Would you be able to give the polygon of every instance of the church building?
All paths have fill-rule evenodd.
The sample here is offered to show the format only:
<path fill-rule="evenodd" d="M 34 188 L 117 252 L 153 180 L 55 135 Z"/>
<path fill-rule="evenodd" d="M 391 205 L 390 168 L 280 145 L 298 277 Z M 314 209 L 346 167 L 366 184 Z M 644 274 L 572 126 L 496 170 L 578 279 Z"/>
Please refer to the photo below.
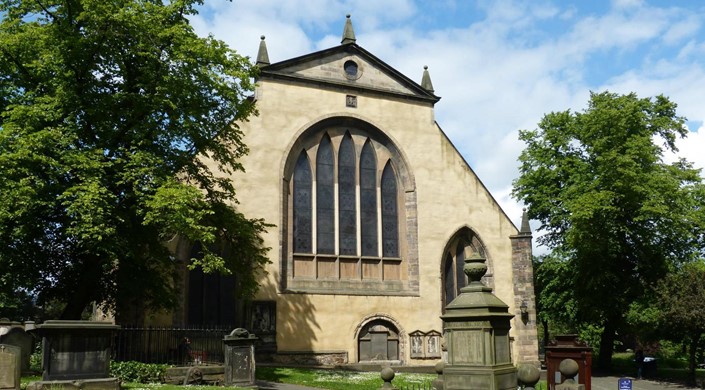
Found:
<path fill-rule="evenodd" d="M 238 210 L 247 216 L 261 218 L 273 225 L 263 237 L 271 260 L 256 298 L 246 303 L 230 303 L 224 293 L 234 283 L 193 272 L 184 278 L 184 306 L 173 314 L 173 323 L 229 323 L 236 318 L 245 318 L 243 325 L 262 339 L 257 351 L 275 362 L 303 364 L 385 363 L 403 365 L 433 365 L 444 356 L 443 325 L 440 316 L 466 283 L 463 266 L 467 256 L 484 257 L 489 270 L 483 280 L 514 314 L 511 325 L 513 363 L 538 361 L 535 303 L 532 275 L 531 233 L 525 215 L 519 229 L 512 221 L 523 216 L 507 216 L 435 120 L 434 107 L 441 99 L 435 94 L 428 69 L 420 70 L 420 84 L 407 77 L 358 44 L 348 15 L 341 45 L 271 64 L 263 36 L 256 63 L 261 69 L 254 97 L 259 115 L 239 124 L 250 152 L 240 160 L 246 171 L 232 176 L 237 192 Z M 194 251 L 183 244 L 176 256 L 186 261 Z M 222 294 L 208 292 L 217 284 Z"/>

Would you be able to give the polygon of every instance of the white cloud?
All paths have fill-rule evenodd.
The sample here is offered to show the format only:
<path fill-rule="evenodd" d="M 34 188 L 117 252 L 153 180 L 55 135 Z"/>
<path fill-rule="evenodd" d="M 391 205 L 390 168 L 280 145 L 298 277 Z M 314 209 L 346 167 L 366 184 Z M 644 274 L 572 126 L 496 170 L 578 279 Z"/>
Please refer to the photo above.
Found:
<path fill-rule="evenodd" d="M 521 208 L 509 196 L 512 180 L 518 175 L 517 158 L 523 146 L 517 139 L 517 129 L 534 129 L 544 113 L 569 109 L 580 111 L 586 106 L 590 90 L 600 91 L 606 89 L 621 93 L 635 92 L 642 97 L 665 94 L 679 105 L 679 114 L 701 127 L 678 145 L 683 156 L 705 167 L 705 130 L 702 126 L 705 121 L 705 38 L 701 27 L 705 18 L 702 9 L 677 9 L 677 3 L 661 6 L 635 0 L 615 0 L 608 9 L 585 11 L 578 6 L 560 1 L 480 1 L 476 4 L 486 15 L 447 15 L 456 21 L 449 26 L 440 18 L 430 30 L 418 30 L 417 21 L 434 17 L 425 9 L 432 8 L 454 11 L 457 0 L 430 2 L 406 0 L 390 0 L 383 5 L 366 0 L 274 0 L 238 1 L 231 3 L 223 1 L 207 2 L 204 14 L 192 19 L 200 34 L 211 32 L 242 53 L 254 57 L 262 34 L 266 35 L 270 58 L 274 62 L 338 45 L 347 13 L 351 13 L 358 43 L 412 79 L 420 82 L 424 64 L 428 65 L 436 93 L 443 98 L 436 106 L 436 116 L 441 126 L 516 224 L 521 215 Z M 611 62 L 629 65 L 618 69 L 611 67 Z M 561 27 L 557 31 L 548 28 L 552 23 Z"/>
<path fill-rule="evenodd" d="M 701 169 L 701 176 L 705 177 L 705 124 L 695 131 L 691 131 L 686 139 L 678 139 L 676 143 L 677 148 L 679 149 L 678 156 L 684 158 L 693 163 L 695 167 Z"/>
<path fill-rule="evenodd" d="M 675 44 L 696 34 L 701 27 L 702 22 L 696 15 L 688 15 L 682 20 L 678 21 L 671 25 L 663 36 L 663 40 L 668 44 Z"/>

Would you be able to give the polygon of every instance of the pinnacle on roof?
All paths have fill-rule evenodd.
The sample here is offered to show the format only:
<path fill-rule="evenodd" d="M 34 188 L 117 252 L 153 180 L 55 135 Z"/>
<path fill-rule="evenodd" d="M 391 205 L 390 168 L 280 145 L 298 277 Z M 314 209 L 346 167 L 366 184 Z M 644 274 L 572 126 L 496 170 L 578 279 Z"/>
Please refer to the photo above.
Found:
<path fill-rule="evenodd" d="M 346 16 L 346 20 L 344 28 L 343 35 L 341 42 L 341 44 L 348 44 L 355 43 L 356 40 L 352 24 L 350 17 L 352 15 L 348 14 Z"/>
<path fill-rule="evenodd" d="M 269 56 L 268 58 L 268 53 L 265 41 L 265 37 L 266 36 L 262 35 L 257 56 L 256 65 L 269 65 L 270 63 Z"/>
<path fill-rule="evenodd" d="M 529 220 L 526 208 L 523 209 L 522 220 L 519 234 L 524 235 L 531 235 L 531 229 L 529 224 Z"/>
<path fill-rule="evenodd" d="M 424 70 L 422 78 L 421 86 L 426 90 L 429 92 L 433 93 L 435 91 L 434 90 L 428 70 L 428 66 L 424 66 Z"/>

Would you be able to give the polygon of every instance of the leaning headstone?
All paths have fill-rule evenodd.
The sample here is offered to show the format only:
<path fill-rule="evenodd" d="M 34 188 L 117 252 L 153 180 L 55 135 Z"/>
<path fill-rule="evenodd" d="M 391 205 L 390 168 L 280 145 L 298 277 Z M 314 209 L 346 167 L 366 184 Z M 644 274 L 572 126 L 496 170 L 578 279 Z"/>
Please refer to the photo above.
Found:
<path fill-rule="evenodd" d="M 20 381 L 21 373 L 20 369 L 21 355 L 21 351 L 19 347 L 10 345 L 0 344 L 0 390 L 20 390 Z"/>

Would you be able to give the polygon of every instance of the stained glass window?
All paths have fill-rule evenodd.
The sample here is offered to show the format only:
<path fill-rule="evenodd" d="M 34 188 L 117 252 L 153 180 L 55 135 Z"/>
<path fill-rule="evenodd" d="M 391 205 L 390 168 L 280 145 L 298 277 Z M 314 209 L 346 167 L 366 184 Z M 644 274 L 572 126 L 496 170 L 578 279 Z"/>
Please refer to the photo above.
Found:
<path fill-rule="evenodd" d="M 296 253 L 312 253 L 312 178 L 311 169 L 308 158 L 304 150 L 299 157 L 296 163 L 293 180 L 293 251 Z"/>
<path fill-rule="evenodd" d="M 288 195 L 290 216 L 287 233 L 290 242 L 287 263 L 287 279 L 293 288 L 302 291 L 319 288 L 320 280 L 328 288 L 345 292 L 362 291 L 381 282 L 392 282 L 406 290 L 415 291 L 415 287 L 406 284 L 407 280 L 416 278 L 416 274 L 409 276 L 407 261 L 407 247 L 402 244 L 402 237 L 406 237 L 406 205 L 403 179 L 407 178 L 404 162 L 394 158 L 400 156 L 385 141 L 372 138 L 365 129 L 337 126 L 307 136 L 298 141 L 298 154 L 289 157 L 297 160 L 287 160 L 287 166 L 293 165 Z M 330 284 L 332 280 L 345 281 L 337 286 Z M 379 287 L 385 294 L 393 290 Z M 454 267 L 451 271 L 455 289 Z"/>
<path fill-rule="evenodd" d="M 373 148 L 369 141 L 363 146 L 360 159 L 360 196 L 361 236 L 362 256 L 378 256 L 377 210 L 377 199 L 376 195 L 377 191 L 376 177 L 377 173 L 375 156 Z"/>
<path fill-rule="evenodd" d="M 316 203 L 317 253 L 326 254 L 334 254 L 335 250 L 335 228 L 334 219 L 335 215 L 334 194 L 334 161 L 332 145 L 329 137 L 325 136 L 319 145 L 316 164 Z"/>
<path fill-rule="evenodd" d="M 353 142 L 349 133 L 346 133 L 340 145 L 338 165 L 338 196 L 339 218 L 339 249 L 341 255 L 357 255 L 357 227 L 356 198 L 355 194 L 356 190 L 355 181 L 356 174 L 355 163 L 355 151 Z"/>
<path fill-rule="evenodd" d="M 465 275 L 463 270 L 464 268 L 464 253 L 465 245 L 461 242 L 459 242 L 456 251 L 456 278 L 457 282 L 456 283 L 456 293 L 459 294 L 460 288 L 464 287 L 466 283 L 465 282 Z"/>
<path fill-rule="evenodd" d="M 456 297 L 455 283 L 454 264 L 454 260 L 452 255 L 449 252 L 446 256 L 444 267 L 444 293 L 445 299 L 444 304 L 446 305 L 452 301 Z"/>
<path fill-rule="evenodd" d="M 397 189 L 396 176 L 390 162 L 388 162 L 385 167 L 382 176 L 381 184 L 382 220 L 383 257 L 399 257 L 398 236 L 398 220 L 397 197 Z"/>

